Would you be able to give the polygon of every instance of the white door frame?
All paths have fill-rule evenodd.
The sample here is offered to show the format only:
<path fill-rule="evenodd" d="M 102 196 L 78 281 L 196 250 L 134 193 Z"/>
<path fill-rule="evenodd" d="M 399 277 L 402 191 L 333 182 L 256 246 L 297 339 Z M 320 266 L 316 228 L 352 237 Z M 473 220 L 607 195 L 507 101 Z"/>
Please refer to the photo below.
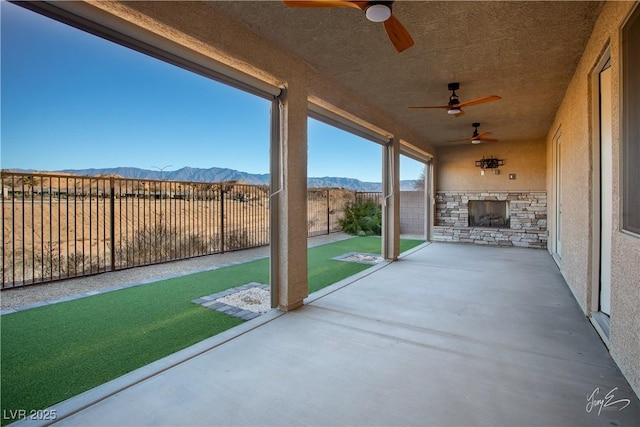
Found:
<path fill-rule="evenodd" d="M 600 208 L 601 212 L 600 221 L 600 249 L 599 311 L 607 315 L 611 313 L 611 260 L 613 229 L 613 161 L 612 145 L 611 86 L 611 70 L 610 65 L 600 72 L 600 129 Z"/>
<path fill-rule="evenodd" d="M 611 77 L 610 64 L 610 49 L 607 48 L 594 68 L 590 78 L 592 91 L 592 130 L 593 155 L 592 222 L 591 226 L 592 236 L 590 295 L 589 313 L 591 321 L 606 345 L 609 346 L 609 326 L 611 285 L 610 278 L 611 244 L 613 212 L 612 166 L 613 162 L 611 147 L 611 88 L 604 89 L 609 95 L 601 105 L 601 73 L 608 69 L 607 75 Z M 601 124 L 601 113 L 608 114 L 610 119 Z M 603 141 L 603 131 L 608 133 L 608 141 Z M 605 275 L 605 289 L 601 289 L 603 274 Z M 608 113 L 601 109 L 607 109 Z"/>
<path fill-rule="evenodd" d="M 562 177 L 561 179 L 562 171 L 561 140 L 561 128 L 558 128 L 553 138 L 554 180 L 555 204 L 555 220 L 553 244 L 553 252 L 552 254 L 556 263 L 560 264 L 562 256 Z"/>

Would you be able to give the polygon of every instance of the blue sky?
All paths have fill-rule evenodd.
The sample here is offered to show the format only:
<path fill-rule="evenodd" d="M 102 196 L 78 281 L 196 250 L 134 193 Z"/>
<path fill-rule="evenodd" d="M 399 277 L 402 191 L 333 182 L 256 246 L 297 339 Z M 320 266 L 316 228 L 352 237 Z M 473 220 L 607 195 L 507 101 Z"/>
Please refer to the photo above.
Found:
<path fill-rule="evenodd" d="M 36 14 L 15 5 L 1 1 L 1 128 L 0 167 L 54 171 L 58 170 L 128 166 L 150 169 L 174 170 L 187 166 L 199 168 L 224 167 L 252 173 L 269 173 L 269 103 L 265 100 L 168 64 Z M 311 119 L 308 128 L 308 175 L 312 177 L 329 176 L 348 177 L 377 183 L 381 180 L 381 146 Z M 406 158 L 401 158 L 401 179 L 417 179 L 422 169 L 422 164 Z"/>

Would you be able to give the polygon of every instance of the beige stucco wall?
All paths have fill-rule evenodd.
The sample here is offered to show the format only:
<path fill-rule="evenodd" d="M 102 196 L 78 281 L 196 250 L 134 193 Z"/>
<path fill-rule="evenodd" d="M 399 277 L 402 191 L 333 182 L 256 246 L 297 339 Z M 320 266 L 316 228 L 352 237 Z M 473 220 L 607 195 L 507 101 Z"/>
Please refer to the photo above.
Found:
<path fill-rule="evenodd" d="M 620 84 L 621 80 L 620 29 L 636 3 L 630 2 L 607 2 L 599 18 L 547 138 L 547 186 L 550 202 L 555 199 L 554 174 L 553 139 L 557 129 L 561 131 L 562 185 L 563 192 L 562 256 L 558 261 L 561 271 L 580 305 L 587 315 L 598 307 L 594 297 L 597 293 L 598 280 L 593 273 L 594 264 L 598 263 L 597 253 L 593 254 L 594 242 L 593 228 L 594 209 L 599 209 L 593 197 L 594 171 L 594 145 L 599 143 L 597 137 L 593 135 L 592 116 L 594 106 L 591 93 L 590 78 L 593 69 L 609 44 L 611 50 L 613 118 L 613 232 L 610 346 L 611 353 L 635 391 L 640 395 L 640 302 L 640 237 L 627 235 L 621 231 L 620 206 Z M 554 236 L 556 228 L 555 216 L 549 213 L 550 236 Z M 550 210 L 555 211 L 555 204 L 551 203 Z"/>
<path fill-rule="evenodd" d="M 546 147 L 544 139 L 539 141 L 499 142 L 491 143 L 454 145 L 439 147 L 436 153 L 437 161 L 437 170 L 436 187 L 437 191 L 475 191 L 490 190 L 497 191 L 520 190 L 531 190 L 544 191 L 546 187 Z M 485 170 L 484 176 L 480 175 L 481 169 L 475 166 L 475 161 L 483 158 L 493 157 L 504 160 L 504 165 L 499 168 L 500 174 L 496 176 L 492 170 Z M 509 174 L 516 174 L 516 180 L 509 180 Z"/>

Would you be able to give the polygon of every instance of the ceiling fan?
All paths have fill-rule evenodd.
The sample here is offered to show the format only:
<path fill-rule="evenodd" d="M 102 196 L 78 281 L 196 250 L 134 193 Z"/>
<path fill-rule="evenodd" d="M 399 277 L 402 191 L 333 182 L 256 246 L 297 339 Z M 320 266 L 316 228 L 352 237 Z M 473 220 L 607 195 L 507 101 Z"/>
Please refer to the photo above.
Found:
<path fill-rule="evenodd" d="M 480 125 L 480 123 L 473 123 L 472 125 L 475 129 L 473 133 L 472 137 L 458 140 L 448 141 L 446 142 L 452 142 L 469 141 L 473 144 L 479 144 L 483 142 L 496 142 L 499 140 L 490 138 L 486 138 L 486 136 L 491 135 L 491 132 L 478 133 L 478 128 Z"/>
<path fill-rule="evenodd" d="M 383 22 L 384 27 L 390 40 L 397 51 L 401 52 L 409 48 L 414 45 L 414 41 L 408 32 L 402 24 L 392 13 L 392 7 L 393 1 L 360 1 L 338 0 L 282 0 L 284 4 L 290 7 L 324 8 L 331 7 L 347 7 L 359 9 L 365 12 L 365 15 L 368 20 L 374 22 Z"/>
<path fill-rule="evenodd" d="M 500 96 L 493 95 L 464 102 L 460 102 L 459 98 L 455 91 L 459 89 L 459 82 L 448 83 L 448 90 L 452 91 L 448 104 L 439 106 L 419 106 L 407 107 L 410 109 L 432 109 L 436 108 L 447 109 L 447 113 L 458 117 L 466 113 L 461 108 L 465 107 L 495 101 L 502 99 Z"/>

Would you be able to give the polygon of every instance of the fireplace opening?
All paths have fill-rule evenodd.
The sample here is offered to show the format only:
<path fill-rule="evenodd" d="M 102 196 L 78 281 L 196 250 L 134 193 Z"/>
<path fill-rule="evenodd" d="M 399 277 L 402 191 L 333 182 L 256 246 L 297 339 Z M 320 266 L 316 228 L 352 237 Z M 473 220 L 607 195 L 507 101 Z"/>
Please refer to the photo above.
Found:
<path fill-rule="evenodd" d="M 506 201 L 494 201 L 472 200 L 468 202 L 469 218 L 469 227 L 485 227 L 506 228 L 510 228 L 510 216 L 508 202 Z"/>

